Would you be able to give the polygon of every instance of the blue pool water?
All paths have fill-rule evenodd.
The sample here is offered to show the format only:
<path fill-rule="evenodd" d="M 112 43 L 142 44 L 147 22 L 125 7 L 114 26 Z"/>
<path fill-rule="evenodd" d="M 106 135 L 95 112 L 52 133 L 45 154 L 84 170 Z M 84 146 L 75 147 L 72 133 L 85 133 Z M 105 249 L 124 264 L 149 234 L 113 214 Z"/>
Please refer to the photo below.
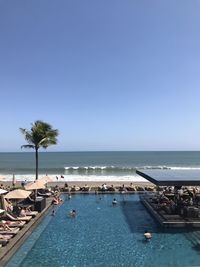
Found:
<path fill-rule="evenodd" d="M 165 231 L 161 231 L 152 218 L 140 202 L 138 194 L 126 195 L 115 194 L 116 199 L 120 202 L 115 206 L 112 206 L 113 195 L 75 195 L 69 200 L 63 195 L 64 202 L 58 207 L 56 207 L 56 216 L 51 216 L 51 210 L 49 213 L 27 240 L 6 266 L 9 267 L 26 267 L 30 266 L 53 267 L 65 267 L 99 266 L 152 267 L 179 267 L 200 266 L 200 245 L 197 244 L 200 239 L 200 231 L 189 232 Z M 143 233 L 147 229 L 153 233 L 153 238 L 148 242 L 144 240 Z M 67 216 L 70 209 L 74 209 L 78 212 L 76 218 L 71 218 Z"/>

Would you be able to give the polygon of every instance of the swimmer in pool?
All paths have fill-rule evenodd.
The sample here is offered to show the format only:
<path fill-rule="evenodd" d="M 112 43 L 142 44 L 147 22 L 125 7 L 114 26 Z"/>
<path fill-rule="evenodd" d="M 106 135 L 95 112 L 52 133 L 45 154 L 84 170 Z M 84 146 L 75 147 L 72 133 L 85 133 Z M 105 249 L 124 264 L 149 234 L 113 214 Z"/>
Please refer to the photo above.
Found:
<path fill-rule="evenodd" d="M 151 233 L 146 230 L 144 233 L 144 236 L 146 240 L 150 240 L 152 237 Z"/>
<path fill-rule="evenodd" d="M 76 211 L 75 210 L 71 210 L 69 213 L 70 218 L 71 217 L 75 217 L 76 215 Z"/>
<path fill-rule="evenodd" d="M 117 204 L 117 200 L 114 198 L 112 202 L 113 205 L 116 205 Z"/>

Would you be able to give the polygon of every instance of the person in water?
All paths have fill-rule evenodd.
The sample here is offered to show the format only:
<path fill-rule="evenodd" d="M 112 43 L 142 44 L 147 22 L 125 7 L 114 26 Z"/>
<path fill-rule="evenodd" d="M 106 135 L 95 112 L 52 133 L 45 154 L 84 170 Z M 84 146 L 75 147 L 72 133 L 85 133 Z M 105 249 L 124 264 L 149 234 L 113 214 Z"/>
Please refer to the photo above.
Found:
<path fill-rule="evenodd" d="M 117 200 L 114 198 L 112 202 L 113 205 L 116 205 L 117 204 Z"/>
<path fill-rule="evenodd" d="M 148 231 L 147 230 L 144 232 L 144 236 L 146 240 L 150 240 L 152 238 L 152 234 Z"/>
<path fill-rule="evenodd" d="M 71 210 L 69 213 L 69 216 L 74 217 L 76 216 L 76 211 L 75 210 Z"/>

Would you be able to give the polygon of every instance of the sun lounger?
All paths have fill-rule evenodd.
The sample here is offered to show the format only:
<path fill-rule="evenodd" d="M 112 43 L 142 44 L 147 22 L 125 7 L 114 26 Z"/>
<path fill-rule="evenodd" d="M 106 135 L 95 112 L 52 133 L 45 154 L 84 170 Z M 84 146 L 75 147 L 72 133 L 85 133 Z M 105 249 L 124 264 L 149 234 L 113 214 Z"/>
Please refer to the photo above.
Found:
<path fill-rule="evenodd" d="M 38 213 L 38 211 L 29 211 L 31 212 L 26 212 L 26 216 L 30 216 L 35 217 Z M 20 219 L 20 216 L 19 217 Z"/>
<path fill-rule="evenodd" d="M 103 192 L 109 191 L 108 190 L 108 188 L 100 187 L 98 187 L 98 191 Z"/>
<path fill-rule="evenodd" d="M 65 187 L 61 189 L 63 190 L 61 191 L 66 192 L 70 192 L 70 188 L 69 187 Z"/>
<path fill-rule="evenodd" d="M 115 192 L 115 188 L 113 186 L 109 186 L 111 187 L 108 187 L 107 191 L 111 192 Z"/>
<path fill-rule="evenodd" d="M 0 240 L 0 244 L 2 248 L 3 247 L 7 245 L 9 241 L 10 240 Z"/>
<path fill-rule="evenodd" d="M 136 191 L 136 188 L 134 187 L 128 186 L 130 187 L 126 187 L 126 190 L 129 191 Z"/>
<path fill-rule="evenodd" d="M 0 234 L 0 246 L 4 246 L 8 244 L 6 243 L 10 242 L 8 241 L 14 236 L 9 234 L 4 235 Z"/>
<path fill-rule="evenodd" d="M 16 227 L 22 228 L 26 223 L 25 221 L 13 221 L 5 220 L 5 222 L 3 222 L 11 228 Z"/>
<path fill-rule="evenodd" d="M 80 187 L 77 186 L 73 186 L 70 191 L 73 192 L 75 192 L 80 191 Z"/>
<path fill-rule="evenodd" d="M 121 192 L 126 192 L 127 190 L 125 186 L 123 185 L 119 187 L 118 191 Z"/>
<path fill-rule="evenodd" d="M 89 192 L 90 191 L 90 187 L 84 187 L 80 189 L 82 190 L 80 191 L 85 192 Z"/>
<path fill-rule="evenodd" d="M 32 216 L 27 216 L 19 217 L 15 217 L 7 212 L 6 215 L 10 220 L 15 221 L 30 221 L 32 218 Z"/>
<path fill-rule="evenodd" d="M 0 239 L 0 245 L 1 247 L 7 245 L 7 243 L 10 241 L 8 240 L 4 240 Z"/>
<path fill-rule="evenodd" d="M 14 236 L 9 234 L 5 235 L 0 234 L 0 245 L 1 243 L 3 247 L 5 245 L 9 242 L 8 241 Z"/>
<path fill-rule="evenodd" d="M 17 228 L 13 228 L 10 230 L 3 230 L 1 226 L 0 231 L 0 236 L 2 234 L 3 235 L 7 234 L 5 235 L 9 234 L 7 235 L 14 235 L 18 233 L 20 229 L 20 228 L 15 227 Z"/>

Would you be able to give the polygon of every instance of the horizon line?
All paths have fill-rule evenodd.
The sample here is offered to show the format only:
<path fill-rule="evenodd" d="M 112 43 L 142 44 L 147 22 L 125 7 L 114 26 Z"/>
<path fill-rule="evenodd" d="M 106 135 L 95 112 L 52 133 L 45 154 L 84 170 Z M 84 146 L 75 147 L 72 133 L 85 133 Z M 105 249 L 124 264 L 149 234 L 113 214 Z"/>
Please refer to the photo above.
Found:
<path fill-rule="evenodd" d="M 60 151 L 50 151 L 40 150 L 39 153 L 77 153 L 94 152 L 200 152 L 200 150 L 84 150 Z M 33 153 L 36 151 L 30 151 L 26 150 L 28 151 L 0 151 L 0 153 Z"/>

